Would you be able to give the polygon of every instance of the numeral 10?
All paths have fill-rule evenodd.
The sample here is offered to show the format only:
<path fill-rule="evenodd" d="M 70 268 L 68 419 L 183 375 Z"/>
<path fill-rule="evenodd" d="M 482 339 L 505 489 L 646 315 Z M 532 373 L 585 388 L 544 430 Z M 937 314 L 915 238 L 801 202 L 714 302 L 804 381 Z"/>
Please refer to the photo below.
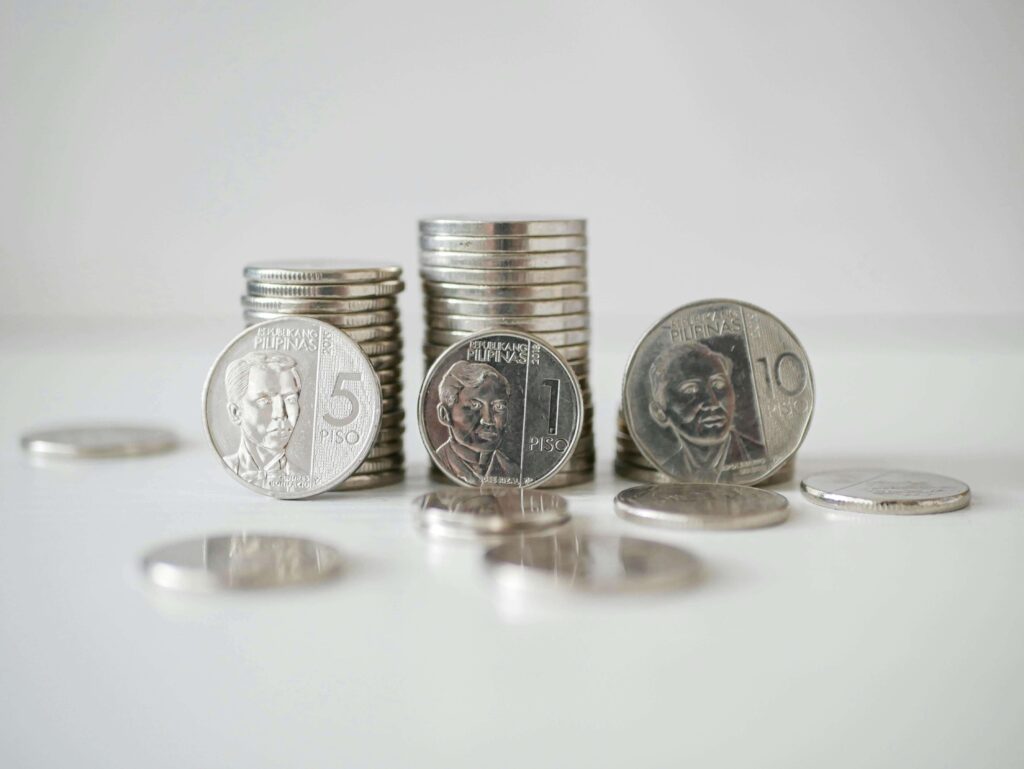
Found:
<path fill-rule="evenodd" d="M 761 364 L 764 377 L 770 393 L 776 387 L 783 393 L 792 397 L 800 394 L 807 385 L 807 369 L 802 359 L 792 352 L 783 352 L 775 358 L 771 366 L 767 357 L 756 358 L 757 363 Z M 786 381 L 782 378 L 786 375 Z"/>

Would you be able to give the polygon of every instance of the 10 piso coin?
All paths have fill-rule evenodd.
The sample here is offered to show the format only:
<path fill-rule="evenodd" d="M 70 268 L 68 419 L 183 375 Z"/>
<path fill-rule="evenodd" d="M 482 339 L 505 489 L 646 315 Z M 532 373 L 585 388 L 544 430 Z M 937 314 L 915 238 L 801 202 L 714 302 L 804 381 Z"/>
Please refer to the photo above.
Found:
<path fill-rule="evenodd" d="M 370 361 L 355 342 L 338 329 L 323 322 L 297 316 L 271 320 L 251 326 L 231 342 L 220 355 L 208 375 L 203 394 L 203 418 L 210 442 L 224 468 L 232 477 L 255 492 L 283 499 L 310 497 L 341 483 L 359 467 L 374 444 L 381 422 L 381 389 Z"/>
<path fill-rule="evenodd" d="M 657 526 L 698 529 L 730 530 L 756 528 L 783 523 L 788 517 L 788 501 L 782 494 L 748 486 L 728 484 L 689 483 L 685 484 L 668 483 L 632 487 L 621 491 L 615 498 L 615 511 L 624 519 Z"/>
<path fill-rule="evenodd" d="M 810 365 L 802 345 L 784 324 L 762 308 L 732 300 L 709 300 L 682 306 L 659 321 L 641 340 L 628 363 L 623 385 L 623 410 L 630 434 L 646 459 L 664 474 L 683 482 L 755 484 L 771 475 L 795 454 L 806 434 L 814 407 L 814 386 Z"/>
<path fill-rule="evenodd" d="M 421 434 L 431 459 L 448 478 L 464 486 L 536 486 L 555 474 L 572 454 L 583 428 L 584 402 L 578 379 L 567 363 L 555 350 L 537 338 L 516 330 L 488 331 L 468 336 L 444 350 L 431 367 L 421 388 L 418 411 Z"/>

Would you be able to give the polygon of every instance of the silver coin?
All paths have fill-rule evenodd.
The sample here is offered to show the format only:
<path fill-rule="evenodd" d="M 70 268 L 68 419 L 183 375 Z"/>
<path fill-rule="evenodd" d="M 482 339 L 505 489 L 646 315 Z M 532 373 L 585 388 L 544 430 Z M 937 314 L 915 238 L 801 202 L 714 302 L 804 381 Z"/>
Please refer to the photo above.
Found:
<path fill-rule="evenodd" d="M 373 474 L 393 471 L 402 469 L 404 465 L 404 455 L 400 453 L 373 459 L 366 459 L 357 470 L 355 474 Z"/>
<path fill-rule="evenodd" d="M 393 356 L 401 353 L 402 346 L 401 338 L 357 342 L 365 355 L 375 358 L 386 356 Z"/>
<path fill-rule="evenodd" d="M 585 281 L 587 276 L 585 268 L 576 267 L 566 268 L 505 270 L 435 267 L 420 266 L 420 274 L 423 279 L 430 281 L 444 283 L 470 284 L 478 286 L 509 286 L 559 284 Z"/>
<path fill-rule="evenodd" d="M 801 490 L 808 499 L 817 504 L 835 509 L 874 513 L 899 514 L 923 514 L 948 512 L 962 509 L 970 503 L 970 488 L 962 482 L 945 476 L 913 471 L 878 469 L 856 469 L 813 474 L 801 482 Z"/>
<path fill-rule="evenodd" d="M 528 489 L 482 489 L 450 488 L 438 490 L 417 498 L 414 502 L 417 512 L 417 523 L 435 533 L 452 536 L 503 535 L 531 532 L 548 531 L 569 521 L 570 517 L 567 512 L 567 501 L 560 495 Z"/>
<path fill-rule="evenodd" d="M 370 355 L 370 361 L 375 370 L 380 371 L 396 369 L 400 371 L 403 362 L 401 354 L 393 353 L 379 353 L 374 355 Z"/>
<path fill-rule="evenodd" d="M 514 316 L 483 316 L 428 314 L 425 319 L 427 326 L 434 329 L 476 332 L 498 328 L 512 328 L 532 332 L 569 331 L 589 328 L 589 314 L 535 316 L 522 317 Z"/>
<path fill-rule="evenodd" d="M 585 249 L 587 244 L 585 236 L 580 235 L 560 236 L 501 236 L 495 237 L 432 235 L 421 234 L 419 240 L 421 251 L 450 252 L 463 252 L 477 254 L 508 253 L 532 253 L 578 251 Z"/>
<path fill-rule="evenodd" d="M 97 458 L 114 458 L 156 454 L 174 449 L 178 444 L 177 436 L 171 431 L 160 428 L 130 425 L 100 424 L 71 425 L 34 430 L 22 436 L 20 441 L 23 449 L 32 454 L 51 457 Z"/>
<path fill-rule="evenodd" d="M 306 314 L 302 316 L 327 323 L 340 329 L 355 341 L 396 340 L 401 338 L 401 328 L 399 324 L 395 323 L 389 325 L 384 323 L 351 325 L 349 319 L 365 317 L 358 315 L 338 315 Z M 243 321 L 248 325 L 289 316 L 274 313 L 254 312 L 247 311 L 243 313 Z"/>
<path fill-rule="evenodd" d="M 586 251 L 560 251 L 524 253 L 481 253 L 450 251 L 420 251 L 420 264 L 433 267 L 446 267 L 488 269 L 542 269 L 576 267 L 584 267 L 586 263 Z"/>
<path fill-rule="evenodd" d="M 591 336 L 588 329 L 577 329 L 568 331 L 552 332 L 539 332 L 534 335 L 550 346 L 562 347 L 587 344 Z M 427 343 L 445 345 L 453 344 L 478 332 L 450 330 L 426 328 L 426 336 Z"/>
<path fill-rule="evenodd" d="M 374 443 L 382 420 L 380 386 L 371 364 L 358 345 L 337 328 L 314 320 L 297 316 L 263 322 L 248 328 L 228 344 L 211 368 L 203 391 L 203 417 L 210 443 L 225 470 L 240 483 L 258 493 L 284 499 L 309 497 L 331 488 L 349 476 L 362 463 Z"/>
<path fill-rule="evenodd" d="M 579 298 L 532 301 L 485 301 L 444 298 L 427 298 L 425 309 L 430 314 L 446 314 L 493 317 L 498 316 L 512 316 L 517 317 L 579 314 L 588 312 L 588 300 L 584 297 Z"/>
<path fill-rule="evenodd" d="M 665 527 L 729 530 L 756 528 L 780 524 L 788 518 L 788 500 L 781 494 L 751 487 L 728 484 L 708 484 L 704 483 L 682 484 L 673 483 L 638 486 L 623 490 L 615 497 L 615 509 L 620 516 L 631 521 Z"/>
<path fill-rule="evenodd" d="M 420 392 L 418 413 L 421 436 L 434 463 L 453 480 L 468 487 L 488 485 L 526 487 L 537 485 L 555 473 L 573 452 L 584 425 L 582 395 L 576 376 L 558 353 L 534 336 L 509 330 L 498 332 L 486 332 L 466 337 L 445 350 L 431 366 Z"/>
<path fill-rule="evenodd" d="M 375 282 L 400 279 L 403 269 L 396 265 L 377 265 L 370 263 L 355 265 L 339 266 L 336 262 L 322 261 L 309 261 L 307 262 L 286 262 L 264 263 L 248 265 L 244 268 L 244 277 L 248 280 L 271 283 L 328 284 L 337 284 Z"/>
<path fill-rule="evenodd" d="M 392 441 L 381 441 L 379 438 L 371 450 L 367 457 L 367 461 L 386 457 L 390 457 L 405 452 L 402 440 Z"/>
<path fill-rule="evenodd" d="M 393 296 L 371 297 L 347 299 L 300 299 L 242 296 L 241 301 L 243 310 L 284 314 L 311 314 L 315 313 L 336 314 L 362 313 L 381 310 L 397 311 L 397 298 Z"/>
<path fill-rule="evenodd" d="M 556 347 L 558 352 L 574 371 L 580 370 L 587 371 L 589 364 L 587 359 L 588 349 L 587 345 L 575 345 L 566 347 Z M 443 344 L 435 344 L 428 341 L 423 346 L 423 351 L 428 363 L 428 368 L 441 355 L 448 349 L 449 345 Z"/>
<path fill-rule="evenodd" d="M 447 298 L 486 302 L 509 301 L 540 301 L 579 298 L 586 298 L 587 288 L 585 281 L 531 285 L 475 285 L 471 283 L 455 283 L 426 280 L 422 282 L 424 294 L 431 300 L 435 298 Z M 514 314 L 527 314 L 517 310 Z"/>
<path fill-rule="evenodd" d="M 381 417 L 381 430 L 391 428 L 401 428 L 404 424 L 405 412 L 400 408 L 388 413 L 383 413 Z"/>
<path fill-rule="evenodd" d="M 680 481 L 755 484 L 772 474 L 797 451 L 807 432 L 814 405 L 814 384 L 806 353 L 794 335 L 781 321 L 758 307 L 730 300 L 710 300 L 687 305 L 662 318 L 641 340 L 628 363 L 623 386 L 623 409 L 630 433 L 639 449 L 656 468 Z"/>
<path fill-rule="evenodd" d="M 476 217 L 454 216 L 423 219 L 418 223 L 421 234 L 479 236 L 547 236 L 586 235 L 586 219 L 565 219 L 529 216 L 508 218 L 498 217 Z"/>
<path fill-rule="evenodd" d="M 404 469 L 373 473 L 364 473 L 354 474 L 330 490 L 334 491 L 353 491 L 373 489 L 395 484 L 401 482 L 405 476 Z"/>
<path fill-rule="evenodd" d="M 600 593 L 660 589 L 690 585 L 698 580 L 700 572 L 699 561 L 687 551 L 664 543 L 629 537 L 578 534 L 570 530 L 546 537 L 515 539 L 497 546 L 486 552 L 485 561 L 495 577 L 503 584 L 515 588 L 561 588 Z"/>
<path fill-rule="evenodd" d="M 377 282 L 344 284 L 297 284 L 248 281 L 246 290 L 250 296 L 259 297 L 305 299 L 326 298 L 357 298 L 391 296 L 398 294 L 404 289 L 404 283 L 399 280 Z"/>
<path fill-rule="evenodd" d="M 317 319 L 343 329 L 396 324 L 399 320 L 399 313 L 395 310 L 379 310 L 370 312 L 337 314 L 323 313 L 301 313 L 306 317 Z M 266 320 L 282 317 L 283 313 L 249 310 L 245 310 L 242 315 L 246 321 L 260 322 Z"/>
<path fill-rule="evenodd" d="M 592 469 L 588 471 L 564 472 L 560 472 L 550 478 L 538 487 L 545 490 L 575 486 L 594 481 L 596 472 Z"/>
<path fill-rule="evenodd" d="M 337 577 L 342 571 L 342 559 L 337 550 L 330 546 L 306 539 L 278 535 L 245 533 L 214 536 L 176 542 L 159 547 L 145 555 L 142 563 L 144 572 L 150 581 L 163 588 L 192 591 L 255 589 L 292 586 L 322 582 Z"/>

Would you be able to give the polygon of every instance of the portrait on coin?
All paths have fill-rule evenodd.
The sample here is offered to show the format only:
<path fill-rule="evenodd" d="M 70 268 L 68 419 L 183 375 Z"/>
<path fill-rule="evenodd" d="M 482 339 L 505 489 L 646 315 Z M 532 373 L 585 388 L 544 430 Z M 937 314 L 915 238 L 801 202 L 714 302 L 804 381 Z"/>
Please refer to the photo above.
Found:
<path fill-rule="evenodd" d="M 244 481 L 267 488 L 292 475 L 303 475 L 306 471 L 289 459 L 287 449 L 300 414 L 301 380 L 296 360 L 287 354 L 276 352 L 250 352 L 226 366 L 224 381 L 228 415 L 231 422 L 239 428 L 239 443 L 237 452 L 223 457 L 225 464 Z"/>
<path fill-rule="evenodd" d="M 649 409 L 651 417 L 657 425 L 674 434 L 679 444 L 663 462 L 679 476 L 707 482 L 717 482 L 723 471 L 740 463 L 764 459 L 765 453 L 759 419 L 753 398 L 745 346 L 735 337 L 725 336 L 717 339 L 717 350 L 709 343 L 693 341 L 667 347 L 655 359 L 649 369 Z"/>
<path fill-rule="evenodd" d="M 438 386 L 437 420 L 447 428 L 448 438 L 436 451 L 436 459 L 446 470 L 468 485 L 480 485 L 493 478 L 519 477 L 520 466 L 501 449 L 510 419 L 509 409 L 511 386 L 507 378 L 496 369 L 485 363 L 458 361 L 447 370 Z"/>

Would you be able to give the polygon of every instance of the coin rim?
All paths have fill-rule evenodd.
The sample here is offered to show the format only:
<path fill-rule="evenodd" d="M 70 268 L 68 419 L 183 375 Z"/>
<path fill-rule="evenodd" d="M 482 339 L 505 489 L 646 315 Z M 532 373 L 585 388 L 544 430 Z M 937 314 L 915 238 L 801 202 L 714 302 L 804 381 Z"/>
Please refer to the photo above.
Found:
<path fill-rule="evenodd" d="M 971 504 L 971 490 L 968 484 L 953 477 L 924 471 L 910 470 L 899 468 L 846 468 L 841 470 L 826 471 L 814 473 L 801 480 L 800 489 L 803 496 L 816 505 L 830 509 L 874 514 L 905 515 L 938 514 L 964 509 Z M 852 471 L 850 470 L 876 471 L 880 474 L 902 473 L 933 476 L 947 480 L 963 486 L 962 492 L 935 499 L 915 500 L 869 501 L 862 497 L 853 497 L 812 488 L 807 485 L 808 480 L 833 472 Z"/>
<path fill-rule="evenodd" d="M 619 491 L 614 498 L 614 508 L 619 517 L 629 521 L 662 528 L 719 531 L 740 530 L 762 528 L 782 524 L 789 518 L 789 501 L 783 494 L 757 487 L 741 484 L 697 483 L 687 482 L 669 484 L 659 483 L 639 484 Z M 771 498 L 777 505 L 781 500 L 781 505 L 770 510 L 759 511 L 740 519 L 734 518 L 717 519 L 713 516 L 709 518 L 693 514 L 652 509 L 629 499 L 629 495 L 639 490 L 662 489 L 668 486 L 731 487 L 764 499 Z M 742 521 L 742 525 L 728 525 L 736 521 Z"/>

